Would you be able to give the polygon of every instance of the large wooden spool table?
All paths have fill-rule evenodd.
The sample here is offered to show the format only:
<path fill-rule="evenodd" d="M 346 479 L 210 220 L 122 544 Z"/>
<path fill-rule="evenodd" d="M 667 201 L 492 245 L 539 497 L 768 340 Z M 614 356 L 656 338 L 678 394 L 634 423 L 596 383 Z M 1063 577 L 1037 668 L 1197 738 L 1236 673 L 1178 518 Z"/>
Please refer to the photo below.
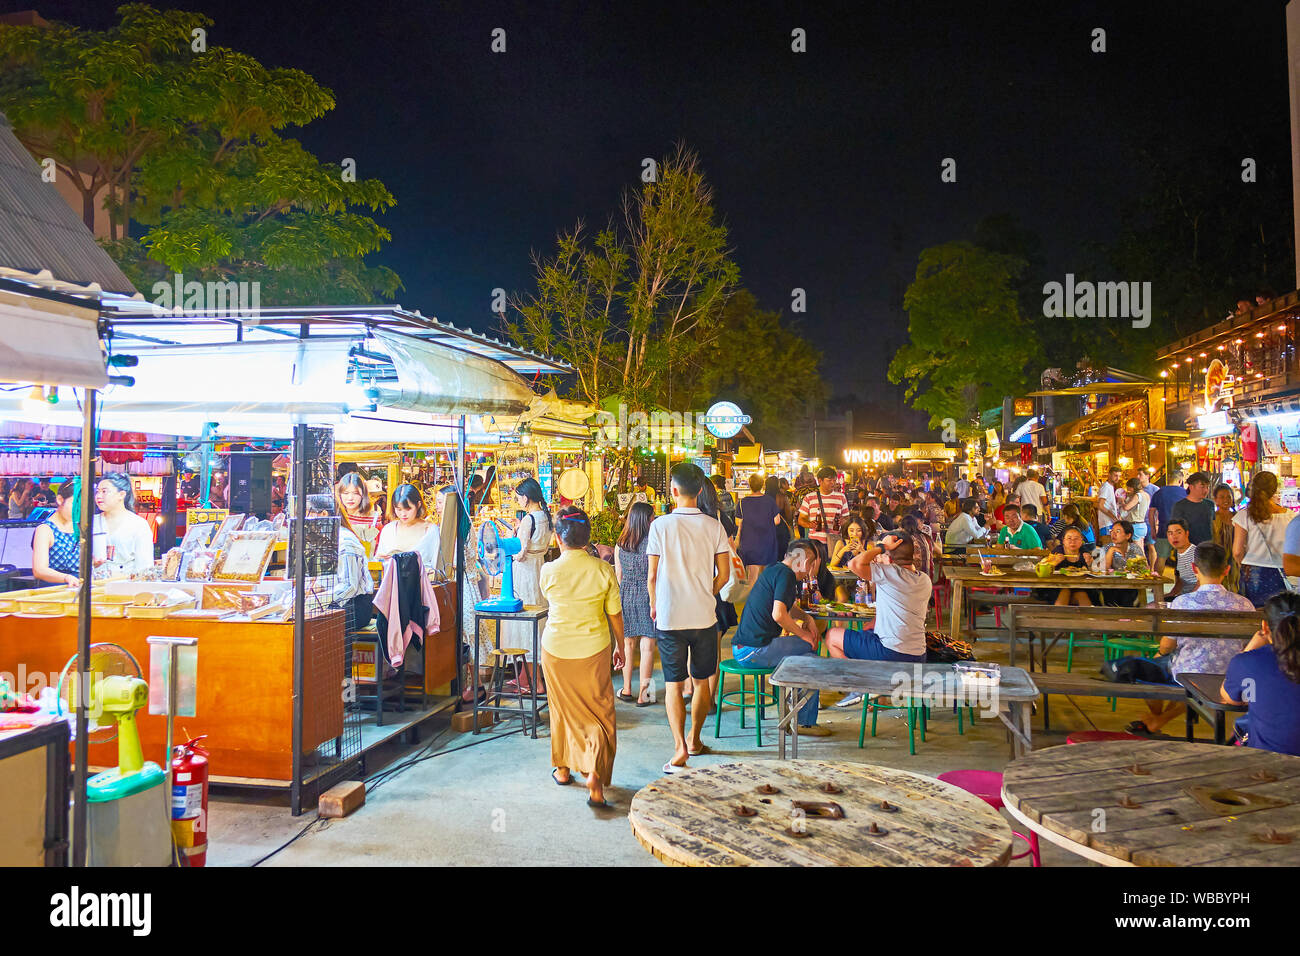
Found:
<path fill-rule="evenodd" d="M 1013 835 L 1006 821 L 983 801 L 965 791 L 920 774 L 867 764 L 802 760 L 735 763 L 696 768 L 658 779 L 635 794 L 628 817 L 637 840 L 660 861 L 671 865 L 700 866 L 1002 866 L 1009 862 Z M 842 819 L 806 815 L 808 837 L 789 834 L 792 801 L 832 802 L 842 808 Z M 741 817 L 735 811 L 741 805 L 756 813 Z M 829 794 L 820 788 L 828 783 L 840 790 Z M 882 809 L 883 801 L 895 810 Z"/>
<path fill-rule="evenodd" d="M 1115 866 L 1295 866 L 1300 864 L 1300 758 L 1244 747 L 1160 741 L 1122 741 L 1059 746 L 1037 751 L 1010 763 L 1004 774 L 1003 799 L 1010 814 L 1046 839 L 1094 862 Z"/>

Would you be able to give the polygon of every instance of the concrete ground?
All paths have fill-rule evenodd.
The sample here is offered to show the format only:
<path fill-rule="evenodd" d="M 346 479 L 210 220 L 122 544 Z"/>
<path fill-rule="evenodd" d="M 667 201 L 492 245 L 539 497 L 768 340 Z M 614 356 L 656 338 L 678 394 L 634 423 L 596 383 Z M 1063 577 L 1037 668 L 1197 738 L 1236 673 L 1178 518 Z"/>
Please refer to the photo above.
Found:
<path fill-rule="evenodd" d="M 533 865 L 658 866 L 632 835 L 625 815 L 636 791 L 661 776 L 661 766 L 671 753 L 671 739 L 664 713 L 661 676 L 656 671 L 661 703 L 644 709 L 618 702 L 618 749 L 613 785 L 605 791 L 614 811 L 594 811 L 585 805 L 585 789 L 579 784 L 559 788 L 548 778 L 551 765 L 545 725 L 537 741 L 512 731 L 518 722 L 508 722 L 478 736 L 452 733 L 443 718 L 427 725 L 418 745 L 393 745 L 384 753 L 390 769 L 415 754 L 450 751 L 418 763 L 368 788 L 365 806 L 348 818 L 311 824 L 312 816 L 292 817 L 282 800 L 214 795 L 211 803 L 209 866 L 248 866 L 308 828 L 307 832 L 263 864 L 270 866 L 391 865 Z M 860 706 L 845 711 L 828 706 L 838 697 L 823 695 L 821 723 L 834 730 L 830 738 L 801 738 L 800 757 L 874 763 L 933 775 L 962 768 L 1002 770 L 1011 758 L 1001 722 L 982 719 L 959 736 L 952 713 L 933 713 L 927 742 L 918 742 L 915 757 L 908 754 L 906 722 L 893 711 L 880 714 L 877 738 L 867 737 L 865 749 L 857 748 Z M 1114 714 L 1105 699 L 1052 697 L 1052 734 L 1042 734 L 1041 716 L 1035 716 L 1034 747 L 1061 745 L 1070 730 L 1119 730 L 1146 711 L 1141 701 L 1120 701 Z M 756 746 L 753 729 L 740 730 L 738 710 L 725 708 L 720 738 L 713 737 L 711 718 L 703 736 L 715 753 L 690 760 L 691 765 L 776 757 L 776 736 L 765 728 L 763 747 Z M 1043 840 L 1042 861 L 1045 866 L 1089 865 L 1080 858 Z M 980 660 L 1006 661 L 1005 645 L 980 640 L 975 649 Z M 1097 671 L 1099 651 L 1077 652 L 1074 669 L 1086 673 Z M 1177 736 L 1184 728 L 1180 717 L 1166 729 Z M 371 775 L 383 775 L 379 760 L 371 759 Z M 1027 857 L 1011 865 L 1029 865 Z"/>

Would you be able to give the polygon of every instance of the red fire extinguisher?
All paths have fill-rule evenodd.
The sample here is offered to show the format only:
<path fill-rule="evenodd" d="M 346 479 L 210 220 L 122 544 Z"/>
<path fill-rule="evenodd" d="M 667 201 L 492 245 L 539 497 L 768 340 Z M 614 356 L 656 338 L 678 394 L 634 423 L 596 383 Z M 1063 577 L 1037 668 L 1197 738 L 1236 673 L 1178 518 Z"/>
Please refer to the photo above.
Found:
<path fill-rule="evenodd" d="M 171 826 L 175 842 L 181 853 L 181 865 L 200 868 L 205 865 L 206 858 L 208 819 L 208 751 L 198 743 L 208 735 L 201 735 L 173 748 L 171 768 L 173 774 L 172 785 Z"/>

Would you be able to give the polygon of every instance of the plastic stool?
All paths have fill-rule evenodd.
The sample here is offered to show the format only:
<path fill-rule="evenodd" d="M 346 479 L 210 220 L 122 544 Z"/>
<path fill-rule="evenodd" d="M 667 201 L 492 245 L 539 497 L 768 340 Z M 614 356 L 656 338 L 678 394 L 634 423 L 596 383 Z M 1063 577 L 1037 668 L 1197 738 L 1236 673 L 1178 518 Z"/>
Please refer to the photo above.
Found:
<path fill-rule="evenodd" d="M 758 746 L 762 747 L 761 722 L 768 704 L 777 705 L 777 692 L 765 690 L 765 677 L 771 675 L 775 669 L 771 667 L 746 667 L 731 659 L 720 661 L 719 670 L 718 691 L 716 705 L 717 709 L 714 736 L 719 737 L 724 702 L 732 698 L 740 697 L 741 728 L 745 729 L 745 709 L 747 699 L 752 698 L 756 728 L 756 741 Z M 724 692 L 726 674 L 734 674 L 740 677 L 741 687 L 739 691 Z M 745 681 L 746 677 L 752 677 L 754 682 L 754 690 L 750 692 L 745 690 Z"/>
<path fill-rule="evenodd" d="M 1067 745 L 1079 744 L 1095 742 L 1103 742 L 1136 740 L 1140 741 L 1148 738 L 1126 732 L 1104 731 L 1094 731 L 1075 732 L 1068 735 L 1066 741 Z"/>
<path fill-rule="evenodd" d="M 1003 774 L 995 771 L 973 770 L 957 770 L 938 774 L 937 779 L 974 795 L 996 810 L 1001 810 L 1004 806 L 1001 794 Z M 1011 856 L 1012 860 L 1030 856 L 1032 866 L 1041 866 L 1038 837 L 1033 831 L 1027 835 L 1013 831 L 1014 836 L 1025 841 L 1029 847 L 1027 851 Z"/>

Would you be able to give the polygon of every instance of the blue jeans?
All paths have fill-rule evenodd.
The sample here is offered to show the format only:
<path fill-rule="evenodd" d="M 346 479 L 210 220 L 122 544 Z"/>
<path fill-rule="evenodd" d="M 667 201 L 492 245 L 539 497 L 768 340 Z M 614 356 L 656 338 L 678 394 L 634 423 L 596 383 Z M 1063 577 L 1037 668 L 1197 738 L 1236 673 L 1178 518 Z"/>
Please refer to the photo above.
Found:
<path fill-rule="evenodd" d="M 775 638 L 767 646 L 755 647 L 733 645 L 733 655 L 738 664 L 749 667 L 776 667 L 785 657 L 804 655 L 816 655 L 816 649 L 806 641 L 799 637 L 788 635 Z M 799 710 L 798 721 L 799 726 L 806 727 L 816 724 L 820 707 L 819 692 L 814 692 L 812 698 Z"/>

